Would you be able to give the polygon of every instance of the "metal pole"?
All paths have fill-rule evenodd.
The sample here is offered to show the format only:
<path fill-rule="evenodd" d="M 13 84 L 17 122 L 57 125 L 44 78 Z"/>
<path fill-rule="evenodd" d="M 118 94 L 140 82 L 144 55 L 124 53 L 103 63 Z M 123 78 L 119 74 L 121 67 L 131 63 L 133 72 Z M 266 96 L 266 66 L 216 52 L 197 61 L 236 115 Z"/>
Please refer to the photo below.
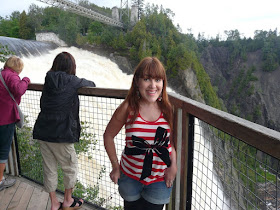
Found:
<path fill-rule="evenodd" d="M 188 164 L 187 183 L 187 197 L 186 210 L 190 210 L 191 209 L 192 191 L 192 187 L 193 171 L 193 167 L 194 149 L 194 130 L 195 126 L 194 117 L 193 115 L 189 115 L 189 132 L 188 136 L 189 140 L 188 143 Z"/>

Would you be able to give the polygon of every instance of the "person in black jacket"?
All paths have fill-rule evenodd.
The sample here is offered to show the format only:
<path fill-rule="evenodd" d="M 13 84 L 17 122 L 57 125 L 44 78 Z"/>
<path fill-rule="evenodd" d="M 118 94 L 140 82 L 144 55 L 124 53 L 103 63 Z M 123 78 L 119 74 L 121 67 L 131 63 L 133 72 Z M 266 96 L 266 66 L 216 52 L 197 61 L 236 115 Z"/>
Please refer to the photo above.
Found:
<path fill-rule="evenodd" d="M 47 72 L 40 102 L 40 106 L 41 110 L 35 123 L 33 133 L 33 138 L 38 140 L 43 159 L 44 179 L 44 184 L 45 190 L 49 193 L 51 201 L 51 210 L 64 209 L 76 209 L 82 206 L 84 201 L 81 199 L 76 199 L 72 198 L 72 192 L 76 182 L 78 165 L 76 154 L 74 147 L 74 143 L 79 141 L 81 129 L 79 117 L 79 106 L 78 89 L 85 86 L 95 87 L 95 83 L 85 79 L 81 79 L 76 76 L 76 65 L 73 56 L 67 52 L 62 52 L 57 55 L 49 72 Z M 59 202 L 55 193 L 57 186 L 57 163 L 59 163 L 63 171 L 64 177 L 64 183 L 65 191 L 63 203 Z"/>

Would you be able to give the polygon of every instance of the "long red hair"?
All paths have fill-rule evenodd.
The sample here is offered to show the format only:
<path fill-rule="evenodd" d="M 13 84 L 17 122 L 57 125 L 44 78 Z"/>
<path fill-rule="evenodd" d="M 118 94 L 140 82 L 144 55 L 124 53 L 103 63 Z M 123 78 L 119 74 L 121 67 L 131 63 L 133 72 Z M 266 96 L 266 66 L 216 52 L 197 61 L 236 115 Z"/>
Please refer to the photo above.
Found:
<path fill-rule="evenodd" d="M 142 59 L 135 69 L 132 83 L 129 91 L 127 96 L 125 100 L 128 102 L 128 113 L 133 113 L 133 115 L 130 122 L 134 122 L 139 112 L 139 97 L 137 93 L 138 89 L 137 84 L 139 78 L 144 78 L 147 74 L 149 78 L 163 79 L 162 100 L 157 102 L 162 112 L 164 117 L 167 121 L 171 129 L 174 127 L 172 126 L 173 120 L 173 116 L 172 107 L 169 101 L 168 96 L 166 89 L 167 85 L 167 79 L 165 69 L 161 62 L 155 57 L 147 57 L 143 59 Z"/>

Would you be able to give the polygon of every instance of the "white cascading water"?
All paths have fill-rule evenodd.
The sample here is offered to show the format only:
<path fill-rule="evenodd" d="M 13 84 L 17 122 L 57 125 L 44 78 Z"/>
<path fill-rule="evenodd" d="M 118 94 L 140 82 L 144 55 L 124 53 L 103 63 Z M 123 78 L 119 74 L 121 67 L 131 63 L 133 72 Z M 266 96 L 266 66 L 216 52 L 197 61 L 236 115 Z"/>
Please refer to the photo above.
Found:
<path fill-rule="evenodd" d="M 193 197 L 192 202 L 192 206 L 194 206 L 196 210 L 214 210 L 212 209 L 219 210 L 229 210 L 229 201 L 224 195 L 222 186 L 217 178 L 216 174 L 213 167 L 213 152 L 211 143 L 203 138 L 203 131 L 198 119 L 195 117 L 195 132 L 194 139 L 195 137 L 194 152 L 194 159 L 193 163 L 194 167 L 193 174 L 194 174 L 193 179 L 193 184 L 194 182 L 192 196 Z"/>
<path fill-rule="evenodd" d="M 56 55 L 63 51 L 66 51 L 72 54 L 75 59 L 77 68 L 76 71 L 76 75 L 81 78 L 86 78 L 86 79 L 94 81 L 97 87 L 104 88 L 110 88 L 129 89 L 132 79 L 132 75 L 127 75 L 122 72 L 115 63 L 111 62 L 109 59 L 97 55 L 88 51 L 79 49 L 74 47 L 68 48 L 58 48 L 49 52 L 49 53 L 42 56 L 36 57 L 31 56 L 27 57 L 23 57 L 23 59 L 25 66 L 23 71 L 20 76 L 28 76 L 31 80 L 32 83 L 39 83 L 43 84 L 46 73 L 51 67 L 54 59 Z"/>
<path fill-rule="evenodd" d="M 49 51 L 49 53 L 39 56 L 25 56 L 22 58 L 25 66 L 20 76 L 22 79 L 25 75 L 30 78 L 32 83 L 38 83 L 43 84 L 46 73 L 51 67 L 54 59 L 57 54 L 63 51 L 67 51 L 73 55 L 76 61 L 77 71 L 77 77 L 84 78 L 94 81 L 97 87 L 106 88 L 129 89 L 132 81 L 132 75 L 128 75 L 122 72 L 115 63 L 111 61 L 111 60 L 88 51 L 79 49 L 74 47 L 66 48 L 60 48 L 62 47 Z M 193 196 L 197 196 L 193 205 L 197 209 L 203 209 L 202 207 L 208 206 L 216 207 L 212 209 L 227 209 L 224 202 L 226 202 L 222 191 L 222 188 L 213 172 L 213 163 L 212 165 L 213 157 L 212 152 L 209 154 L 203 154 L 207 156 L 207 163 L 199 164 L 198 162 L 194 162 L 200 170 L 196 171 L 196 176 L 202 179 L 195 180 L 199 185 L 203 186 L 200 180 L 207 184 L 203 190 L 197 189 Z M 99 191 L 107 197 L 111 191 L 117 191 L 117 185 L 111 185 L 101 189 Z M 198 141 L 206 147 L 212 147 L 210 145 L 205 144 L 200 135 L 202 127 L 196 126 L 196 142 Z M 87 168 L 86 171 L 91 171 L 86 178 L 84 177 L 79 177 L 80 180 L 84 185 L 88 179 L 93 180 L 92 176 L 98 176 L 97 172 L 92 171 Z M 110 183 L 109 175 L 107 172 L 105 180 L 104 180 L 101 186 L 106 186 L 106 182 Z M 205 198 L 207 194 L 212 194 L 209 200 L 199 200 L 199 196 Z M 120 199 L 119 194 L 112 195 L 112 200 L 116 201 Z M 96 149 L 105 153 L 104 148 L 103 149 L 97 145 Z M 106 164 L 106 169 L 110 168 L 110 164 Z M 205 174 L 212 174 L 205 178 Z M 39 110 L 35 112 L 34 115 L 38 114 Z M 0 62 L 1 68 L 4 64 Z M 208 186 L 215 186 L 213 189 Z M 119 157 L 121 155 L 119 151 L 118 153 Z M 85 163 L 85 165 L 90 165 L 89 163 Z M 36 115 L 32 117 L 36 119 Z M 169 88 L 168 91 L 173 91 Z M 22 104 L 23 108 L 26 105 Z M 205 151 L 201 151 L 202 154 Z M 81 171 L 79 174 L 83 174 Z"/>

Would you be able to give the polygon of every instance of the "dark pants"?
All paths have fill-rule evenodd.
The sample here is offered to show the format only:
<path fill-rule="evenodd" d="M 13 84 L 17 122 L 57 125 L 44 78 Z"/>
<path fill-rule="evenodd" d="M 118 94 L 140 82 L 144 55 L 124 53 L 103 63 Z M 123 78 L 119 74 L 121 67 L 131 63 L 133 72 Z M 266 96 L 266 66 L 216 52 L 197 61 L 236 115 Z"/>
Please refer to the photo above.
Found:
<path fill-rule="evenodd" d="M 0 163 L 6 163 L 7 160 L 9 155 L 10 149 L 12 142 L 15 129 L 15 123 L 11 123 L 13 124 L 4 125 L 0 126 Z"/>
<path fill-rule="evenodd" d="M 162 210 L 164 205 L 165 204 L 153 204 L 147 201 L 141 197 L 141 198 L 135 201 L 129 202 L 128 201 L 124 201 L 124 210 Z"/>

